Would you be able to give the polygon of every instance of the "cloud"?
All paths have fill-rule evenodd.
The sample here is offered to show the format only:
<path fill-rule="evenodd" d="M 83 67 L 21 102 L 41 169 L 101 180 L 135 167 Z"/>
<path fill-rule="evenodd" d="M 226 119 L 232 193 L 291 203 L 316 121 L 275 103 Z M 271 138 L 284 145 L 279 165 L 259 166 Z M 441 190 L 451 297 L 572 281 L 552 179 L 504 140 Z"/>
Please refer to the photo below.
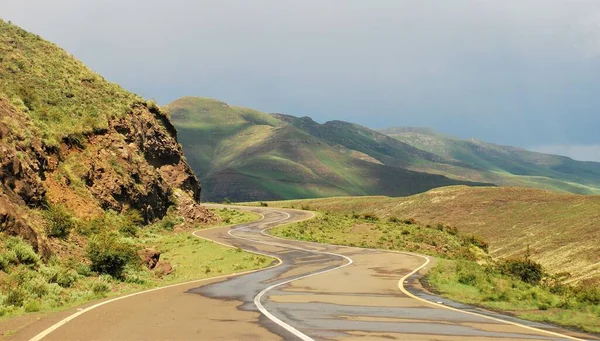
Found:
<path fill-rule="evenodd" d="M 543 153 L 550 154 L 561 155 L 569 157 L 576 160 L 583 161 L 593 161 L 600 162 L 600 144 L 595 145 L 552 145 L 536 147 L 531 149 L 531 150 Z"/>
<path fill-rule="evenodd" d="M 394 126 L 426 126 L 454 135 L 519 146 L 584 144 L 599 144 L 597 130 L 600 125 L 600 76 L 600 0 L 417 0 L 327 0 L 282 1 L 278 0 L 196 0 L 105 0 L 101 1 L 55 0 L 0 1 L 0 16 L 57 43 L 107 78 L 135 92 L 164 104 L 184 95 L 213 97 L 235 104 L 267 111 L 311 116 L 318 121 L 340 119 L 378 128 Z"/>

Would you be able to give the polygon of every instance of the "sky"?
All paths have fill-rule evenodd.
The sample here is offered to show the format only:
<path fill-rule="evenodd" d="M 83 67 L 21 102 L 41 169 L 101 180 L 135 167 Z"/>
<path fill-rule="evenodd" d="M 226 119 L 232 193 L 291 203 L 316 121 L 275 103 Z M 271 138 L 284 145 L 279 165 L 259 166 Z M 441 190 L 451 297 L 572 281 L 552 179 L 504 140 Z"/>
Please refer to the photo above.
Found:
<path fill-rule="evenodd" d="M 596 0 L 305 0 L 218 0 L 208 1 L 106 0 L 92 1 L 70 0 L 0 0 L 0 16 L 61 46 L 99 73 L 129 90 L 164 104 L 183 96 L 210 97 L 264 111 L 311 117 L 317 121 L 344 120 L 375 128 L 398 126 L 428 127 L 457 136 L 569 156 L 581 160 L 600 160 L 600 1 Z"/>

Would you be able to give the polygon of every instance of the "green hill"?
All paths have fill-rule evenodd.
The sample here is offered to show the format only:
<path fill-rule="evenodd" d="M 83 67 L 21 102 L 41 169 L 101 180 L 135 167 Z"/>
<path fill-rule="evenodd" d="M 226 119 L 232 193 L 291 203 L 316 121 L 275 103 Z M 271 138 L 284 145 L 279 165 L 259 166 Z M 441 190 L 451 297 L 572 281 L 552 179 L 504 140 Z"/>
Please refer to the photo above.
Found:
<path fill-rule="evenodd" d="M 218 201 L 228 198 L 232 200 L 257 200 L 303 198 L 348 195 L 363 195 L 382 194 L 396 196 L 417 193 L 436 187 L 469 182 L 453 180 L 443 176 L 412 171 L 403 167 L 409 164 L 421 162 L 433 162 L 441 158 L 434 154 L 423 151 L 366 128 L 341 122 L 331 122 L 321 125 L 308 118 L 300 118 L 284 115 L 269 115 L 249 109 L 231 106 L 225 103 L 209 99 L 188 97 L 177 100 L 166 107 L 176 128 L 188 161 L 203 183 L 203 194 L 205 199 Z"/>
<path fill-rule="evenodd" d="M 582 194 L 600 194 L 600 163 L 576 161 L 566 157 L 533 152 L 518 148 L 498 145 L 472 139 L 468 140 L 442 134 L 426 128 L 416 128 L 400 127 L 379 131 L 414 147 L 434 154 L 451 162 L 456 162 L 469 165 L 469 169 L 443 169 L 429 166 L 413 168 L 422 171 L 433 172 L 451 177 L 474 181 L 490 182 L 500 185 L 540 188 Z"/>

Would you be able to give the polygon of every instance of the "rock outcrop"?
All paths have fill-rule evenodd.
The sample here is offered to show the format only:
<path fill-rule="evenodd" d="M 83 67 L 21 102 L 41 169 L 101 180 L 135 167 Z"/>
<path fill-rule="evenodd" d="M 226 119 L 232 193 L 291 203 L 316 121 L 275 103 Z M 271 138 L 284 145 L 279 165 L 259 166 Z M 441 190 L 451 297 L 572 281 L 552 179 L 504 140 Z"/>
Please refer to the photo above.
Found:
<path fill-rule="evenodd" d="M 199 206 L 201 187 L 185 159 L 174 128 L 166 114 L 154 103 L 143 99 L 104 79 L 60 48 L 11 24 L 0 20 L 0 232 L 21 236 L 47 257 L 50 245 L 56 249 L 60 246 L 53 240 L 47 240 L 43 232 L 48 220 L 46 209 L 59 204 L 82 222 L 98 217 L 110 210 L 118 213 L 136 209 L 147 224 L 165 216 L 172 206 L 189 222 L 212 220 L 211 213 Z"/>
<path fill-rule="evenodd" d="M 50 252 L 43 234 L 44 222 L 28 216 L 28 209 L 42 208 L 47 205 L 61 204 L 67 207 L 77 216 L 84 219 L 109 209 L 119 212 L 132 208 L 141 212 L 146 224 L 166 216 L 169 206 L 175 206 L 187 222 L 207 222 L 214 218 L 210 212 L 199 205 L 201 189 L 199 182 L 183 157 L 183 152 L 176 139 L 176 132 L 170 124 L 163 126 L 168 120 L 160 110 L 149 107 L 144 102 L 136 103 L 125 117 L 110 121 L 108 129 L 85 135 L 76 139 L 65 139 L 59 147 L 48 147 L 35 134 L 35 129 L 26 115 L 18 111 L 5 99 L 0 98 L 0 231 L 20 236 L 32 244 L 42 255 L 49 256 Z"/>

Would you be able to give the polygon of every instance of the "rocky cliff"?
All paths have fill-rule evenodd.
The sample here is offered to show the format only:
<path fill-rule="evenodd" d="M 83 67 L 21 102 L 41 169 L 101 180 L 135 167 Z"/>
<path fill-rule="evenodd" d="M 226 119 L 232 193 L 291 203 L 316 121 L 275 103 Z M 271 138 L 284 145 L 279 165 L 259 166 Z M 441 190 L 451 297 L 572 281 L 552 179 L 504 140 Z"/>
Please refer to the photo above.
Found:
<path fill-rule="evenodd" d="M 214 219 L 210 213 L 199 205 L 201 188 L 197 179 L 185 160 L 176 136 L 176 131 L 166 115 L 154 104 L 129 93 L 99 76 L 56 46 L 0 20 L 0 232 L 23 237 L 43 256 L 47 257 L 53 252 L 43 232 L 47 224 L 43 214 L 47 208 L 58 205 L 65 208 L 81 221 L 89 220 L 111 210 L 117 213 L 133 209 L 139 212 L 145 223 L 151 223 L 165 216 L 168 210 L 177 210 L 190 224 Z"/>

